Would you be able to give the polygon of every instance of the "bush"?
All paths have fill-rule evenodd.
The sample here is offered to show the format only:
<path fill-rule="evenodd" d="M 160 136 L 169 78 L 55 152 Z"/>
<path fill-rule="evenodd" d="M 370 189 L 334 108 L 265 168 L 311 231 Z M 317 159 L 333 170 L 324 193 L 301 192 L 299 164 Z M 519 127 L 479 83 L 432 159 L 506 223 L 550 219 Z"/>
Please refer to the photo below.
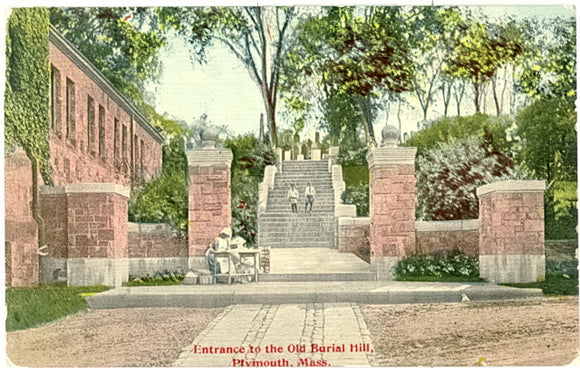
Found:
<path fill-rule="evenodd" d="M 131 275 L 129 277 L 129 281 L 124 284 L 127 286 L 153 286 L 172 285 L 176 285 L 181 284 L 183 280 L 185 275 L 182 271 L 174 271 L 164 270 L 155 272 L 153 276 L 147 275 L 143 277 L 138 277 Z"/>
<path fill-rule="evenodd" d="M 265 166 L 275 164 L 276 159 L 274 154 L 269 145 L 259 142 L 253 135 L 249 134 L 225 141 L 225 146 L 231 150 L 233 155 L 233 160 L 231 170 L 231 191 L 232 195 L 231 199 L 232 215 L 232 235 L 241 237 L 246 240 L 246 246 L 255 246 L 257 238 L 257 217 L 259 184 L 263 178 Z"/>
<path fill-rule="evenodd" d="M 396 281 L 425 281 L 429 280 L 436 281 L 480 281 L 479 275 L 478 262 L 477 258 L 467 256 L 458 252 L 454 252 L 448 255 L 433 254 L 421 255 L 414 255 L 403 258 L 393 267 Z"/>
<path fill-rule="evenodd" d="M 181 234 L 187 234 L 188 214 L 187 169 L 187 162 L 184 150 L 184 138 L 174 138 L 169 145 L 163 146 L 163 168 L 160 176 L 137 189 L 132 193 L 129 205 L 129 221 L 155 223 L 169 223 Z"/>
<path fill-rule="evenodd" d="M 355 204 L 357 209 L 357 216 L 364 217 L 369 216 L 369 183 L 365 184 L 361 184 L 346 188 L 342 195 L 342 199 L 343 203 L 348 204 Z"/>
<path fill-rule="evenodd" d="M 29 288 L 11 288 L 6 290 L 6 303 L 7 307 L 6 328 L 7 331 L 12 331 L 35 327 L 45 323 L 57 320 L 64 317 L 86 309 L 87 305 L 85 299 L 86 294 L 98 293 L 108 290 L 107 286 L 100 285 L 77 287 L 67 287 L 65 283 L 56 283 L 54 284 L 45 284 Z"/>
<path fill-rule="evenodd" d="M 489 145 L 476 136 L 472 136 L 465 139 L 443 143 L 438 147 L 429 150 L 417 159 L 417 217 L 422 220 L 433 220 L 438 221 L 468 219 L 478 218 L 479 212 L 476 189 L 485 184 L 516 177 L 517 173 L 513 169 L 513 162 L 506 156 L 498 152 L 492 151 Z"/>

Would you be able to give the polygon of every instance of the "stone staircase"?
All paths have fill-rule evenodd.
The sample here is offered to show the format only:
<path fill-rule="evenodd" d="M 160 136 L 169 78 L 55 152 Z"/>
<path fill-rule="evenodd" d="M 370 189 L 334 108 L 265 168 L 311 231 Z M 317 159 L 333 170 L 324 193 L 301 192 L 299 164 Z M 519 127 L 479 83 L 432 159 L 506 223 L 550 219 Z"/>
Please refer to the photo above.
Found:
<path fill-rule="evenodd" d="M 334 215 L 335 202 L 331 175 L 328 171 L 328 163 L 325 159 L 320 161 L 283 161 L 281 173 L 276 174 L 274 188 L 269 191 L 266 210 L 260 214 L 259 223 L 259 241 L 261 247 L 283 248 L 334 247 L 335 227 L 336 222 Z M 312 213 L 305 213 L 305 199 L 304 190 L 309 179 L 315 189 L 316 193 Z M 296 184 L 300 196 L 298 200 L 298 213 L 293 213 L 287 195 L 292 183 Z"/>

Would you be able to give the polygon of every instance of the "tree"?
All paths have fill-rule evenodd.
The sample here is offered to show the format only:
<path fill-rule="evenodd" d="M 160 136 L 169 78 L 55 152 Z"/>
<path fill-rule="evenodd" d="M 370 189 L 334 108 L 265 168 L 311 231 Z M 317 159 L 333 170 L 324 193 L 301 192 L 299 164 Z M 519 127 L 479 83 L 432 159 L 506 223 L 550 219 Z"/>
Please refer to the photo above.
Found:
<path fill-rule="evenodd" d="M 276 113 L 279 91 L 279 84 L 283 61 L 288 51 L 292 38 L 293 22 L 296 18 L 296 11 L 294 7 L 274 7 L 270 8 L 256 7 L 208 7 L 204 8 L 159 8 L 157 12 L 162 28 L 171 27 L 188 40 L 192 46 L 192 56 L 202 63 L 205 59 L 204 49 L 216 42 L 223 44 L 247 68 L 250 75 L 261 91 L 266 112 L 272 146 L 277 147 L 277 136 Z"/>
<path fill-rule="evenodd" d="M 259 184 L 263 178 L 265 166 L 275 164 L 275 156 L 271 149 L 267 145 L 260 143 L 253 135 L 249 134 L 226 140 L 225 146 L 232 151 L 233 157 L 231 172 L 232 181 L 231 184 L 232 226 L 233 234 L 244 238 L 249 246 L 256 245 L 258 226 L 257 217 Z"/>
<path fill-rule="evenodd" d="M 574 104 L 564 99 L 554 97 L 539 99 L 516 115 L 517 135 L 520 139 L 521 147 L 516 157 L 519 163 L 529 169 L 535 177 L 547 180 L 549 185 L 556 181 L 576 180 L 577 166 L 577 133 L 575 127 L 577 121 Z"/>
<path fill-rule="evenodd" d="M 483 85 L 494 78 L 499 67 L 513 61 L 523 50 L 521 34 L 513 22 L 505 25 L 477 22 L 470 19 L 462 19 L 458 14 L 454 17 L 449 17 L 451 26 L 456 28 L 454 35 L 447 40 L 447 54 L 444 71 L 449 75 L 467 80 L 472 84 L 474 92 L 474 102 L 476 113 L 481 112 L 481 98 Z M 500 113 L 495 87 L 493 91 L 497 114 Z"/>
<path fill-rule="evenodd" d="M 176 137 L 168 144 L 163 147 L 163 164 L 161 173 L 159 177 L 139 188 L 134 187 L 129 204 L 129 221 L 159 223 L 169 223 L 181 234 L 187 234 L 188 218 L 187 166 L 187 160 L 184 151 L 184 137 Z"/>
<path fill-rule="evenodd" d="M 448 142 L 441 143 L 438 147 L 429 149 L 417 159 L 417 194 L 418 202 L 417 215 L 422 220 L 430 220 L 439 221 L 448 220 L 471 219 L 477 218 L 479 213 L 476 189 L 480 186 L 499 180 L 514 177 L 514 164 L 508 157 L 501 153 L 493 152 L 483 139 L 474 136 L 461 139 L 453 139 Z"/>
<path fill-rule="evenodd" d="M 487 142 L 493 152 L 496 152 L 509 155 L 511 150 L 511 145 L 508 141 L 506 131 L 514 122 L 510 119 L 505 117 L 497 118 L 482 114 L 477 114 L 472 116 L 445 117 L 440 119 L 427 128 L 418 132 L 404 142 L 402 146 L 410 146 L 417 147 L 417 156 L 423 156 L 428 151 L 437 147 L 443 143 L 448 143 L 454 140 L 462 140 L 472 136 L 477 136 L 478 138 Z"/>
<path fill-rule="evenodd" d="M 555 19 L 542 21 L 527 19 L 522 26 L 528 43 L 526 58 L 523 69 L 518 81 L 520 90 L 532 97 L 558 97 L 565 98 L 574 102 L 576 98 L 576 36 L 575 18 L 553 18 Z M 537 30 L 543 30 L 539 36 Z"/>

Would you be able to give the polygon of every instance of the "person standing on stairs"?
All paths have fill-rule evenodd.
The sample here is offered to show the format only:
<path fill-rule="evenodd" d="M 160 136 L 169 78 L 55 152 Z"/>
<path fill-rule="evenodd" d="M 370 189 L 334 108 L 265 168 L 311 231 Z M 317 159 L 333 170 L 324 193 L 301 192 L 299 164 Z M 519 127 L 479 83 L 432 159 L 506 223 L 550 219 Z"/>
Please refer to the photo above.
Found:
<path fill-rule="evenodd" d="M 306 200 L 305 209 L 305 213 L 308 209 L 308 205 L 310 208 L 309 212 L 312 212 L 312 208 L 315 196 L 315 190 L 310 181 L 308 181 L 308 183 L 305 189 L 305 196 Z"/>
<path fill-rule="evenodd" d="M 291 187 L 288 192 L 288 198 L 291 204 L 292 211 L 293 213 L 297 213 L 297 203 L 299 195 L 299 193 L 297 189 L 295 184 L 291 184 Z"/>

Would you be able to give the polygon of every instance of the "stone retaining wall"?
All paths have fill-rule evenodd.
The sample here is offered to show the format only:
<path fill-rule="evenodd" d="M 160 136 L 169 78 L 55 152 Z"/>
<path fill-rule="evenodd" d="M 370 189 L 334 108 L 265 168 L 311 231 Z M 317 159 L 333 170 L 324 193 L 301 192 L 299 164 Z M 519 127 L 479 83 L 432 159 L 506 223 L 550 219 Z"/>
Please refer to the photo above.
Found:
<path fill-rule="evenodd" d="M 467 255 L 475 257 L 479 256 L 479 229 L 480 223 L 478 219 L 472 220 L 446 221 L 437 221 L 427 222 L 419 221 L 415 223 L 416 237 L 416 249 L 418 254 L 425 254 L 443 251 L 458 251 Z"/>
<path fill-rule="evenodd" d="M 362 218 L 344 217 L 338 218 L 338 250 L 341 252 L 352 252 L 363 249 L 370 249 L 369 239 L 370 223 L 370 218 L 366 217 Z"/>
<path fill-rule="evenodd" d="M 161 272 L 165 270 L 187 272 L 188 252 L 188 247 L 187 238 L 176 233 L 174 229 L 168 224 L 149 224 L 129 223 L 129 274 L 132 276 L 141 276 L 152 275 L 157 271 Z"/>

